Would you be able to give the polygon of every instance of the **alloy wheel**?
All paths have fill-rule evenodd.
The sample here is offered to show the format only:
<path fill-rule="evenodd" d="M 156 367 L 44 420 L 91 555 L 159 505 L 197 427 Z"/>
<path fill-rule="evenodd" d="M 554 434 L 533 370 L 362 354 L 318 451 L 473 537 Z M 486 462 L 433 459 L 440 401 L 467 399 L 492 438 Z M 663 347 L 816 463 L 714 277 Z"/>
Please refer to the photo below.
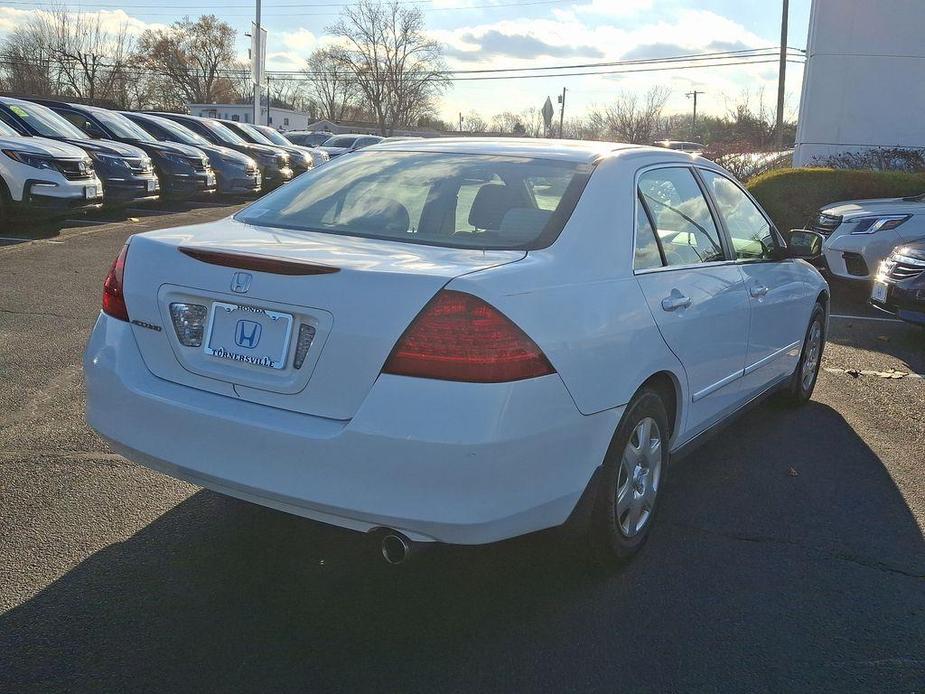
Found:
<path fill-rule="evenodd" d="M 822 327 L 820 322 L 817 318 L 812 325 L 807 340 L 804 353 L 804 358 L 801 373 L 801 384 L 804 391 L 808 391 L 812 385 L 819 365 L 822 342 Z"/>
<path fill-rule="evenodd" d="M 646 416 L 636 425 L 624 450 L 617 479 L 617 493 L 615 509 L 616 522 L 624 536 L 632 537 L 638 534 L 647 524 L 652 514 L 660 482 L 662 461 L 662 444 L 660 431 L 655 419 Z"/>

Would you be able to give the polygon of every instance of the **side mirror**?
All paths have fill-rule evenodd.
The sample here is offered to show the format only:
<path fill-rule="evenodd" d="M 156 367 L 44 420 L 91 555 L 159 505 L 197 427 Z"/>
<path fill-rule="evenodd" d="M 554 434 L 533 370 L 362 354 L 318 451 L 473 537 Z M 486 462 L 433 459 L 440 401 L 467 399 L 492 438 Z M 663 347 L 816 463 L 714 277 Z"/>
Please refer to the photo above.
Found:
<path fill-rule="evenodd" d="M 822 252 L 822 247 L 825 237 L 821 234 L 817 232 L 803 229 L 794 229 L 787 233 L 788 256 L 792 258 L 797 258 L 810 259 L 819 257 Z"/>

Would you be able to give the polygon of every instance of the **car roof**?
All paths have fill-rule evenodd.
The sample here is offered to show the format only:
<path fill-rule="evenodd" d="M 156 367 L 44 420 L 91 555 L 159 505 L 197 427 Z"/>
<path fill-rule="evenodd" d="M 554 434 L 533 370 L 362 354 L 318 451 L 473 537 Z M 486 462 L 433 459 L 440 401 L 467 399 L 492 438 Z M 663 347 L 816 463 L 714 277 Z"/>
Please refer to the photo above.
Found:
<path fill-rule="evenodd" d="M 494 137 L 488 138 L 429 138 L 416 140 L 386 141 L 372 146 L 365 150 L 390 151 L 411 151 L 491 155 L 554 159 L 584 163 L 591 163 L 603 156 L 615 151 L 634 149 L 647 149 L 665 153 L 664 149 L 638 145 L 607 142 L 568 140 L 554 140 L 534 138 L 512 138 Z"/>

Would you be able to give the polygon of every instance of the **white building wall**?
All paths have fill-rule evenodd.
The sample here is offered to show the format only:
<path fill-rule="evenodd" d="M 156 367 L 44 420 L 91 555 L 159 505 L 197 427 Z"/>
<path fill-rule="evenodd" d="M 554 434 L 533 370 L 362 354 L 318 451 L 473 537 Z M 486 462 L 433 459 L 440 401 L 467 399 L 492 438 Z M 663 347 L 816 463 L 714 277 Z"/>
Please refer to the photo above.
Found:
<path fill-rule="evenodd" d="M 794 158 L 795 166 L 811 166 L 815 159 L 842 152 L 854 152 L 877 147 L 925 148 L 925 0 L 813 0 L 808 38 L 807 55 Z"/>
<path fill-rule="evenodd" d="M 187 105 L 191 115 L 232 120 L 247 123 L 253 123 L 253 105 L 247 104 L 191 104 Z M 305 113 L 272 107 L 270 111 L 271 126 L 285 131 L 294 130 L 305 130 L 308 124 L 308 118 Z M 265 106 L 262 110 L 261 125 L 267 125 Z"/>

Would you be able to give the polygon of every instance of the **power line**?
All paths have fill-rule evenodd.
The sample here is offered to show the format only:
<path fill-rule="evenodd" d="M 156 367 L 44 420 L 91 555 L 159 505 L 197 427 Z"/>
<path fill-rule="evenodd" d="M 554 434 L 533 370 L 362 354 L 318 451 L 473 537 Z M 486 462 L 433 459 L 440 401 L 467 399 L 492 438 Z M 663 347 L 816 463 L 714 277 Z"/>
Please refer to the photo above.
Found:
<path fill-rule="evenodd" d="M 52 0 L 5 0 L 4 5 L 25 6 L 40 10 L 46 7 L 56 8 L 63 7 L 72 11 L 78 11 L 89 7 L 98 10 L 124 10 L 124 4 L 115 5 L 91 2 L 87 3 L 80 2 L 72 5 L 62 5 Z M 452 11 L 517 7 L 558 4 L 565 0 L 528 0 L 524 2 L 513 2 L 473 5 L 422 8 L 429 12 Z M 356 6 L 356 3 L 282 3 L 268 9 L 293 8 L 338 8 L 343 9 Z M 214 5 L 198 5 L 132 4 L 130 9 L 147 8 L 188 10 L 195 8 L 214 10 Z M 338 16 L 340 13 L 328 12 L 290 12 L 282 13 L 264 12 L 263 15 L 294 17 L 311 17 Z M 398 4 L 419 6 L 434 2 L 434 0 L 404 0 Z M 150 16 L 177 16 L 176 12 L 153 12 L 143 11 L 138 13 Z M 250 16 L 250 13 L 222 12 L 222 17 Z M 226 5 L 221 8 L 244 9 L 249 5 Z"/>

